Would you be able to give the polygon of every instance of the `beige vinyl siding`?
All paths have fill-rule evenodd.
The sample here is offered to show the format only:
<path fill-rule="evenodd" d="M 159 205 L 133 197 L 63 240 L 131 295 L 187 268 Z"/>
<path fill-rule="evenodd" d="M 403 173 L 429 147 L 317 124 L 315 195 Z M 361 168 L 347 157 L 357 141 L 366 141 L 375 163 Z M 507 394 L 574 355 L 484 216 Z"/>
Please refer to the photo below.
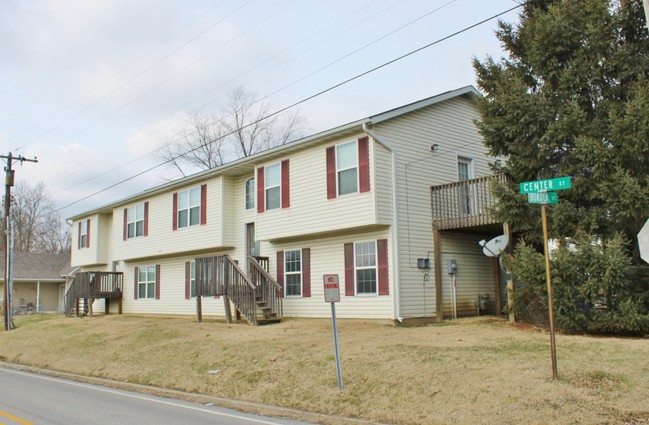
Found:
<path fill-rule="evenodd" d="M 112 260 L 113 255 L 112 248 L 113 245 L 112 236 L 113 216 L 109 214 L 103 214 L 98 216 L 98 230 L 96 242 L 97 242 L 98 258 L 100 264 L 109 264 Z"/>
<path fill-rule="evenodd" d="M 59 285 L 63 283 L 62 281 L 41 281 L 39 290 L 39 282 L 35 281 L 31 282 L 15 281 L 13 285 L 12 301 L 15 309 L 19 309 L 22 306 L 30 305 L 31 311 L 36 312 L 37 303 L 39 306 L 39 312 L 51 312 L 58 311 L 58 291 Z M 0 285 L 3 294 L 1 298 L 4 298 L 4 286 Z M 40 301 L 36 300 L 40 294 Z"/>
<path fill-rule="evenodd" d="M 128 263 L 124 265 L 124 289 L 123 312 L 129 313 L 184 315 L 196 315 L 196 298 L 185 299 L 185 263 L 194 259 L 188 256 L 167 259 Z M 134 279 L 135 267 L 153 266 L 160 265 L 160 299 L 134 299 Z M 224 316 L 223 297 L 217 299 L 211 297 L 202 297 L 203 316 Z M 219 253 L 214 253 L 210 255 L 219 255 Z"/>
<path fill-rule="evenodd" d="M 327 199 L 326 152 L 326 147 L 354 140 L 365 135 L 360 133 L 355 136 L 334 141 L 301 151 L 296 152 L 272 162 L 259 164 L 261 166 L 267 166 L 285 159 L 289 159 L 290 193 L 290 207 L 274 209 L 257 214 L 257 239 L 266 241 L 303 235 L 322 233 L 378 224 L 375 199 L 374 150 L 370 147 L 370 192 L 349 194 L 332 199 Z"/>
<path fill-rule="evenodd" d="M 393 207 L 392 184 L 392 157 L 390 151 L 378 143 L 374 142 L 370 144 L 373 146 L 374 170 L 374 180 L 376 183 L 376 203 L 378 222 L 379 224 L 393 225 Z"/>
<path fill-rule="evenodd" d="M 212 249 L 224 246 L 224 204 L 223 200 L 224 192 L 224 182 L 222 176 L 184 187 L 131 204 L 114 209 L 114 222 L 113 235 L 115 260 L 122 260 L 127 261 L 140 258 L 156 257 L 177 254 L 185 252 Z M 207 184 L 207 224 L 190 226 L 173 231 L 173 193 L 197 187 L 203 184 Z M 148 236 L 123 240 L 124 209 L 144 202 L 149 201 Z"/>
<path fill-rule="evenodd" d="M 98 254 L 104 250 L 105 241 L 98 238 L 100 234 L 99 230 L 101 225 L 100 216 L 95 214 L 73 222 L 71 236 L 71 263 L 72 267 L 97 264 L 104 264 L 106 257 L 101 258 Z M 79 242 L 79 223 L 89 219 L 90 221 L 90 240 L 89 247 L 79 249 L 78 240 Z"/>
<path fill-rule="evenodd" d="M 324 301 L 323 274 L 338 274 L 340 284 L 341 300 L 336 306 L 337 317 L 344 318 L 359 318 L 394 319 L 393 308 L 394 274 L 391 266 L 392 262 L 392 250 L 388 230 L 383 231 L 356 233 L 343 236 L 307 239 L 284 244 L 274 244 L 267 247 L 270 251 L 271 276 L 277 276 L 277 251 L 310 248 L 311 286 L 311 297 L 285 297 L 283 301 L 284 315 L 288 317 L 331 317 L 331 305 Z M 355 242 L 374 241 L 379 239 L 388 239 L 388 256 L 390 287 L 390 295 L 352 296 L 345 296 L 344 243 Z"/>
<path fill-rule="evenodd" d="M 489 174 L 487 152 L 473 123 L 479 116 L 473 102 L 469 98 L 457 97 L 375 125 L 374 130 L 380 138 L 394 147 L 397 157 L 397 201 L 399 222 L 400 284 L 401 314 L 404 318 L 413 317 L 433 317 L 436 312 L 434 281 L 434 270 L 428 271 L 428 281 L 417 267 L 417 258 L 430 258 L 433 264 L 433 239 L 430 186 L 457 181 L 457 161 L 458 155 L 472 158 L 476 176 Z M 438 144 L 438 152 L 430 152 L 433 144 Z"/>
<path fill-rule="evenodd" d="M 442 232 L 442 257 L 443 309 L 445 318 L 452 318 L 451 275 L 447 273 L 447 261 L 454 258 L 457 262 L 456 289 L 457 297 L 457 317 L 478 315 L 476 304 L 479 294 L 488 294 L 488 313 L 495 314 L 494 269 L 494 259 L 484 255 L 478 242 L 483 239 L 490 239 L 485 235 L 465 234 L 450 232 Z"/>
<path fill-rule="evenodd" d="M 234 246 L 236 238 L 235 217 L 237 209 L 236 194 L 235 196 L 237 179 L 233 177 L 223 177 L 223 185 L 220 204 L 222 207 L 222 219 L 220 220 L 222 228 L 220 232 L 222 236 L 221 246 Z M 208 200 L 208 211 L 210 205 Z"/>

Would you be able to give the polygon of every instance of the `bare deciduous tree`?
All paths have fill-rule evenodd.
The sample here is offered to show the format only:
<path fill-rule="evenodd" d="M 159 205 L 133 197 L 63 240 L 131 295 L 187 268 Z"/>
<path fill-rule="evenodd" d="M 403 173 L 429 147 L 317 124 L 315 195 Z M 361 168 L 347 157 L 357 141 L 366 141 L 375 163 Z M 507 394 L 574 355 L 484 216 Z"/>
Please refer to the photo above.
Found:
<path fill-rule="evenodd" d="M 70 251 L 70 234 L 68 226 L 63 223 L 59 214 L 55 212 L 54 203 L 47 193 L 44 184 L 40 183 L 33 187 L 23 182 L 18 182 L 14 188 L 12 194 L 11 217 L 13 225 L 13 234 L 14 250 L 18 252 L 57 252 Z"/>
<path fill-rule="evenodd" d="M 256 100 L 255 94 L 240 87 L 228 92 L 226 104 L 221 108 L 220 119 L 213 115 L 196 111 L 187 114 L 187 118 L 180 127 L 174 139 L 163 143 L 159 156 L 177 169 L 184 177 L 187 167 L 202 170 L 214 168 L 232 159 L 246 157 L 267 149 L 284 144 L 301 137 L 305 126 L 305 121 L 298 111 L 281 113 L 265 118 L 272 114 L 273 108 L 268 102 Z"/>

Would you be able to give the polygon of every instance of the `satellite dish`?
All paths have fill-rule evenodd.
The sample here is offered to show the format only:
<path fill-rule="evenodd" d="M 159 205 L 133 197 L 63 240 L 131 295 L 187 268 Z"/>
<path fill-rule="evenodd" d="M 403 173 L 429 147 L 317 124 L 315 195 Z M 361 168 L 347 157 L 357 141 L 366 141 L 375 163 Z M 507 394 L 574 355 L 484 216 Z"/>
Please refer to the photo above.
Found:
<path fill-rule="evenodd" d="M 487 241 L 483 240 L 478 243 L 483 247 L 483 253 L 487 256 L 492 257 L 496 257 L 500 255 L 508 245 L 508 239 L 507 235 L 502 235 Z"/>

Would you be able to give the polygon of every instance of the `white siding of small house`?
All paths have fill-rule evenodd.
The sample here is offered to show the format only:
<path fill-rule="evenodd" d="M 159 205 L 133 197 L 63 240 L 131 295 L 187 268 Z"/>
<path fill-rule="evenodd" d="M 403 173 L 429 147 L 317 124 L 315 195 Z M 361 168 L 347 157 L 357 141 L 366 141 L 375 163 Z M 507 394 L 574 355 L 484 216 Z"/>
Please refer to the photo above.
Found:
<path fill-rule="evenodd" d="M 350 194 L 332 199 L 327 199 L 326 150 L 328 146 L 355 140 L 366 135 L 360 133 L 353 137 L 348 137 L 289 154 L 285 157 L 266 163 L 259 164 L 259 166 L 267 166 L 289 158 L 290 200 L 290 207 L 274 209 L 257 214 L 257 239 L 266 241 L 303 235 L 321 233 L 378 224 L 376 204 L 376 185 L 374 157 L 374 150 L 371 146 L 369 150 L 370 170 L 370 192 Z"/>
<path fill-rule="evenodd" d="M 397 160 L 397 192 L 400 277 L 401 316 L 405 318 L 412 317 L 433 317 L 436 313 L 436 306 L 433 268 L 426 272 L 417 269 L 417 258 L 429 258 L 434 267 L 431 201 L 430 187 L 458 180 L 457 160 L 459 156 L 473 158 L 474 178 L 491 174 L 488 164 L 490 160 L 474 123 L 479 116 L 472 100 L 462 97 L 457 97 L 375 125 L 374 131 L 380 139 L 394 147 Z M 437 151 L 432 153 L 430 147 L 435 144 L 439 145 Z"/>
<path fill-rule="evenodd" d="M 336 306 L 337 317 L 344 318 L 361 318 L 394 319 L 393 308 L 394 274 L 391 266 L 392 262 L 392 252 L 388 229 L 382 231 L 355 233 L 344 236 L 304 239 L 294 242 L 268 245 L 267 249 L 270 253 L 270 272 L 273 277 L 277 276 L 277 251 L 283 251 L 310 248 L 311 286 L 311 297 L 286 297 L 283 299 L 284 317 L 331 317 L 331 306 L 324 299 L 323 274 L 338 274 L 341 294 L 341 300 Z M 380 239 L 388 239 L 388 265 L 390 288 L 390 295 L 352 296 L 345 296 L 344 243 L 375 241 Z"/>
<path fill-rule="evenodd" d="M 219 176 L 215 178 L 167 192 L 156 196 L 114 209 L 114 225 L 113 230 L 114 260 L 129 261 L 135 259 L 179 254 L 184 252 L 213 249 L 224 246 L 227 241 L 224 232 L 225 227 L 224 220 L 224 178 Z M 173 231 L 173 193 L 196 187 L 207 183 L 207 207 L 206 224 L 187 227 Z M 149 201 L 148 236 L 123 240 L 124 209 L 135 205 Z"/>
<path fill-rule="evenodd" d="M 105 257 L 101 256 L 105 251 L 106 240 L 99 240 L 101 223 L 99 214 L 95 214 L 73 222 L 71 234 L 71 263 L 72 267 L 96 264 L 101 264 L 106 261 Z M 89 231 L 90 240 L 89 247 L 79 249 L 79 222 L 90 219 L 90 233 Z"/>
<path fill-rule="evenodd" d="M 443 273 L 442 271 L 443 304 L 444 318 L 452 318 L 453 305 L 451 293 L 452 277 L 447 271 L 447 260 L 454 259 L 457 263 L 456 287 L 457 311 L 458 317 L 478 315 L 476 303 L 479 295 L 488 294 L 488 312 L 492 314 L 495 312 L 494 259 L 483 254 L 482 249 L 478 242 L 489 237 L 484 235 L 466 234 L 451 232 L 442 232 L 441 244 Z"/>

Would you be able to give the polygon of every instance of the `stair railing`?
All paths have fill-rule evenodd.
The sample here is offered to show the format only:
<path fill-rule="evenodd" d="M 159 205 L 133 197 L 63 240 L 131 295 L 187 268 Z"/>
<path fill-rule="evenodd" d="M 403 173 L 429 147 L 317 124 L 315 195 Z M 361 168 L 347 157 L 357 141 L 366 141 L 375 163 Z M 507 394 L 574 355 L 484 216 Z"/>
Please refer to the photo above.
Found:
<path fill-rule="evenodd" d="M 250 277 L 250 280 L 256 289 L 257 299 L 264 302 L 267 306 L 271 308 L 271 312 L 279 318 L 283 318 L 283 305 L 282 301 L 283 293 L 283 289 L 277 282 L 254 257 L 249 257 L 249 265 L 248 269 Z"/>

